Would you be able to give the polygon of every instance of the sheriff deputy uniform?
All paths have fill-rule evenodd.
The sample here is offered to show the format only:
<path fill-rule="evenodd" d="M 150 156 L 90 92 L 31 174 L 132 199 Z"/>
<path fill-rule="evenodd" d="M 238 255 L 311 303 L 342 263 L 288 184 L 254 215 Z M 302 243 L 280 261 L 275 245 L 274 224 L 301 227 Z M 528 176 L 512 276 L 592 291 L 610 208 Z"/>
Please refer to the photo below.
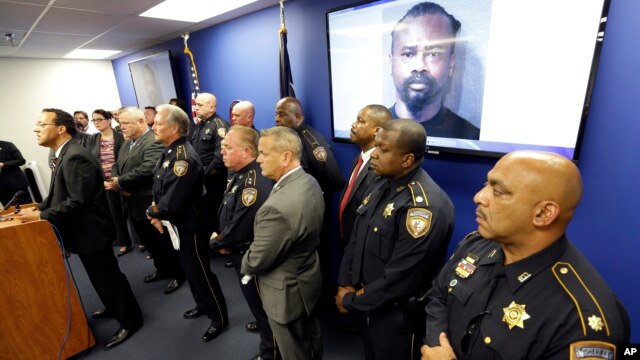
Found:
<path fill-rule="evenodd" d="M 422 168 L 418 168 L 399 179 L 380 181 L 359 207 L 351 238 L 346 248 L 340 271 L 339 282 L 340 286 L 354 286 L 359 291 L 344 295 L 343 307 L 350 312 L 355 311 L 366 313 L 365 341 L 365 354 L 367 358 L 398 359 L 408 359 L 420 352 L 417 343 L 424 333 L 424 312 L 413 309 L 410 304 L 429 288 L 433 279 L 444 263 L 448 244 L 453 231 L 454 219 L 454 208 L 448 196 L 430 177 Z"/>
<path fill-rule="evenodd" d="M 629 341 L 629 319 L 626 311 L 588 260 L 565 236 L 536 254 L 505 266 L 504 255 L 500 244 L 483 238 L 476 232 L 464 239 L 434 282 L 434 288 L 426 307 L 427 319 L 426 342 L 428 346 L 439 346 L 439 333 L 446 332 L 453 348 L 459 359 L 507 359 L 511 360 L 526 359 L 569 360 L 584 359 L 616 359 L 616 344 Z"/>

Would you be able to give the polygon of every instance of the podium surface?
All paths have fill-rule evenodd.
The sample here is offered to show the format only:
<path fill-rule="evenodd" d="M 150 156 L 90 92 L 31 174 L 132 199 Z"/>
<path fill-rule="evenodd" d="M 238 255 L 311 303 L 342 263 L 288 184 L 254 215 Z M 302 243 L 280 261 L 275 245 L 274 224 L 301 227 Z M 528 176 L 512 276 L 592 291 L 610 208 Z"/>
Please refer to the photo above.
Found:
<path fill-rule="evenodd" d="M 65 266 L 64 257 L 50 223 L 44 220 L 21 224 L 17 219 L 7 221 L 0 221 L 0 273 L 4 277 L 0 283 L 0 353 L 0 359 L 57 359 L 60 352 L 63 360 L 96 345 L 89 327 L 74 284 Z M 5 211 L 0 216 L 11 218 L 12 214 Z"/>

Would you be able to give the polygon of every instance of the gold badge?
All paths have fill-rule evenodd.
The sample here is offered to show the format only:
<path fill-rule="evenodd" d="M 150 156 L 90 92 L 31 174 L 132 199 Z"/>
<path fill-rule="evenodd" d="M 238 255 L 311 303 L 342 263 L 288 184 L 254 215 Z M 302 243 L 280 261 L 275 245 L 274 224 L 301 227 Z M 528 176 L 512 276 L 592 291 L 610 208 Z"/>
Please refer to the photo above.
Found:
<path fill-rule="evenodd" d="M 245 188 L 242 193 L 242 201 L 245 206 L 250 206 L 256 201 L 257 197 L 257 189 L 253 188 Z"/>
<path fill-rule="evenodd" d="M 417 238 L 424 236 L 429 232 L 431 225 L 432 218 L 432 214 L 429 210 L 422 208 L 410 208 L 407 213 L 407 217 L 406 222 L 407 230 L 412 237 Z"/>
<path fill-rule="evenodd" d="M 313 154 L 314 156 L 318 161 L 325 162 L 327 158 L 327 153 L 324 147 L 320 146 L 313 150 Z"/>
<path fill-rule="evenodd" d="M 369 201 L 371 194 L 369 194 L 363 199 L 362 204 L 363 205 L 367 205 L 367 204 Z"/>
<path fill-rule="evenodd" d="M 224 138 L 226 134 L 226 129 L 223 127 L 217 129 L 217 133 L 219 137 Z"/>
<path fill-rule="evenodd" d="M 166 167 L 167 169 L 170 163 L 170 160 L 165 160 L 167 161 L 163 162 L 162 167 L 166 169 Z"/>
<path fill-rule="evenodd" d="M 366 289 L 362 288 L 358 290 L 357 290 L 356 294 L 357 296 L 361 296 L 365 294 L 365 290 Z"/>
<path fill-rule="evenodd" d="M 394 204 L 392 203 L 388 203 L 390 204 L 387 204 L 383 212 L 383 215 L 386 220 L 389 216 L 391 216 L 394 209 Z"/>
<path fill-rule="evenodd" d="M 531 317 L 526 313 L 525 309 L 526 305 L 520 305 L 515 303 L 513 300 L 507 308 L 503 308 L 504 314 L 502 321 L 508 324 L 510 331 L 513 327 L 517 326 L 524 329 L 524 321 Z"/>
<path fill-rule="evenodd" d="M 184 175 L 188 172 L 188 167 L 189 165 L 187 161 L 181 160 L 179 160 L 175 162 L 173 167 L 173 171 L 176 176 L 180 177 Z"/>
<path fill-rule="evenodd" d="M 595 315 L 591 315 L 588 319 L 589 326 L 595 331 L 602 331 L 604 324 L 601 318 Z"/>
<path fill-rule="evenodd" d="M 597 341 L 593 341 L 579 341 L 570 344 L 570 360 L 593 359 L 615 359 L 616 351 L 616 345 L 607 342 Z"/>

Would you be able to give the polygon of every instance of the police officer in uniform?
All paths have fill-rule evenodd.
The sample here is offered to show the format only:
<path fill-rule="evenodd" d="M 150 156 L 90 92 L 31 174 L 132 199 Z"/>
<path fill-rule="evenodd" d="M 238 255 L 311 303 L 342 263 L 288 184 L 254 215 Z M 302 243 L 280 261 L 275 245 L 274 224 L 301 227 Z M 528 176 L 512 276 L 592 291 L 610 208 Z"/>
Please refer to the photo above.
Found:
<path fill-rule="evenodd" d="M 263 176 L 260 167 L 257 162 L 259 133 L 255 130 L 245 126 L 233 125 L 222 142 L 222 154 L 225 165 L 232 173 L 229 178 L 222 205 L 219 213 L 220 233 L 215 235 L 211 246 L 220 249 L 222 253 L 229 253 L 240 281 L 241 276 L 240 271 L 242 258 L 254 238 L 253 227 L 256 213 L 270 194 L 274 181 Z M 254 359 L 264 359 L 271 360 L 278 357 L 274 345 L 275 341 L 268 322 L 268 318 L 263 308 L 259 293 L 257 280 L 254 276 L 248 284 L 241 285 L 242 292 L 257 323 L 257 330 L 261 335 L 260 352 Z"/>
<path fill-rule="evenodd" d="M 206 342 L 218 336 L 228 326 L 228 317 L 226 303 L 218 279 L 211 271 L 208 256 L 208 238 L 205 242 L 195 236 L 195 231 L 201 219 L 199 215 L 202 204 L 203 182 L 202 166 L 198 157 L 193 148 L 186 138 L 188 127 L 188 118 L 185 112 L 176 106 L 167 104 L 158 107 L 153 129 L 156 137 L 166 148 L 154 169 L 153 202 L 147 211 L 151 223 L 163 236 L 164 241 L 171 242 L 169 230 L 161 224 L 161 220 L 166 220 L 178 229 L 179 241 L 178 257 L 183 268 L 197 307 L 184 313 L 184 318 L 193 318 L 207 314 L 211 319 L 211 323 L 201 339 Z"/>
<path fill-rule="evenodd" d="M 211 93 L 200 93 L 195 100 L 194 110 L 197 116 L 197 124 L 191 136 L 190 140 L 193 147 L 201 160 L 204 171 L 204 182 L 206 193 L 204 198 L 203 221 L 196 235 L 204 242 L 208 242 L 211 233 L 218 228 L 217 221 L 217 213 L 221 204 L 227 178 L 227 170 L 222 161 L 221 148 L 221 142 L 229 128 L 229 123 L 216 113 L 217 105 L 217 98 Z"/>
<path fill-rule="evenodd" d="M 422 125 L 410 120 L 385 121 L 375 137 L 376 148 L 371 155 L 371 166 L 375 173 L 383 178 L 364 199 L 357 212 L 354 228 L 341 265 L 336 305 L 341 313 L 357 312 L 366 313 L 366 324 L 363 335 L 366 359 L 412 359 L 419 355 L 418 342 L 424 333 L 424 313 L 420 307 L 418 299 L 425 293 L 444 261 L 454 222 L 454 208 L 448 196 L 429 176 L 421 167 L 426 141 L 426 134 Z"/>
<path fill-rule="evenodd" d="M 450 260 L 437 277 L 426 307 L 427 317 L 426 344 L 422 349 L 423 359 L 591 359 L 616 359 L 616 345 L 629 341 L 629 320 L 626 311 L 588 260 L 566 237 L 565 231 L 581 198 L 582 186 L 579 170 L 571 161 L 557 154 L 531 151 L 520 151 L 505 155 L 488 174 L 487 183 L 475 196 L 478 231 L 467 236 L 458 246 Z"/>
<path fill-rule="evenodd" d="M 342 191 L 345 181 L 329 144 L 319 132 L 304 122 L 303 108 L 299 100 L 292 97 L 283 97 L 276 105 L 276 116 L 275 121 L 277 126 L 286 126 L 296 131 L 300 138 L 303 146 L 300 162 L 303 169 L 317 180 L 323 192 L 324 206 L 324 219 L 320 236 L 321 242 L 318 249 L 323 276 L 324 287 L 323 294 L 330 296 L 326 299 L 321 298 L 321 302 L 328 299 L 335 290 L 335 284 L 332 284 L 330 267 L 331 261 L 330 256 L 332 247 L 329 240 L 336 237 L 330 236 L 331 222 L 334 218 L 331 199 L 334 192 Z"/>

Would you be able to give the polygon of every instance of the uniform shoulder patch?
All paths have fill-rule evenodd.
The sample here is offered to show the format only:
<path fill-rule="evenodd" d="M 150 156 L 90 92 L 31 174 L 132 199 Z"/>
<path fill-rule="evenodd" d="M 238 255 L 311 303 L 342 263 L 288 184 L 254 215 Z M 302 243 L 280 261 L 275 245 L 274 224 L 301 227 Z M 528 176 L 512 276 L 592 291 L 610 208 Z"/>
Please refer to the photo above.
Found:
<path fill-rule="evenodd" d="M 255 203 L 255 202 L 257 198 L 257 193 L 258 193 L 256 188 L 244 188 L 242 192 L 242 196 L 241 196 L 243 204 L 248 207 Z"/>
<path fill-rule="evenodd" d="M 325 162 L 327 158 L 327 154 L 326 149 L 322 146 L 318 146 L 313 150 L 313 154 L 314 156 L 318 161 Z"/>
<path fill-rule="evenodd" d="M 407 212 L 406 224 L 407 230 L 411 236 L 415 238 L 419 238 L 424 236 L 430 231 L 432 220 L 432 212 L 424 208 L 409 208 Z"/>
<path fill-rule="evenodd" d="M 223 127 L 221 127 L 217 129 L 217 133 L 219 137 L 224 138 L 226 135 L 226 129 Z"/>
<path fill-rule="evenodd" d="M 570 344 L 570 360 L 595 359 L 616 359 L 616 346 L 611 343 L 592 340 L 594 341 L 579 341 Z"/>
<path fill-rule="evenodd" d="M 173 170 L 174 174 L 179 177 L 183 176 L 184 175 L 188 172 L 189 163 L 187 161 L 183 160 L 178 160 L 174 163 Z"/>

